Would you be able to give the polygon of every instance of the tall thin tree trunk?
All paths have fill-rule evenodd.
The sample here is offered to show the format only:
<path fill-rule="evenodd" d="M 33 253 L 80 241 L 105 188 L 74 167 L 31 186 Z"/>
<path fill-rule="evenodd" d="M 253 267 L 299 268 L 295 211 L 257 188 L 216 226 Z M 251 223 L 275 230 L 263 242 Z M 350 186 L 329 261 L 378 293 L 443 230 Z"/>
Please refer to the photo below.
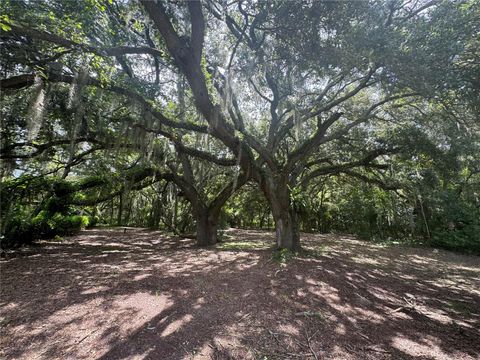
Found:
<path fill-rule="evenodd" d="M 124 224 L 128 226 L 128 225 L 130 222 L 131 211 L 133 207 L 133 201 L 132 197 L 127 197 L 126 202 L 127 202 L 125 215 L 123 219 Z"/>
<path fill-rule="evenodd" d="M 110 225 L 113 225 L 114 223 L 114 199 L 112 198 L 110 202 Z"/>
<path fill-rule="evenodd" d="M 122 224 L 122 220 L 123 202 L 123 194 L 122 192 L 119 196 L 119 205 L 117 217 L 117 226 L 121 226 Z"/>
<path fill-rule="evenodd" d="M 177 191 L 175 191 L 174 200 L 174 206 L 173 221 L 173 225 L 175 229 L 178 229 L 178 225 L 177 227 L 178 221 L 178 196 Z"/>

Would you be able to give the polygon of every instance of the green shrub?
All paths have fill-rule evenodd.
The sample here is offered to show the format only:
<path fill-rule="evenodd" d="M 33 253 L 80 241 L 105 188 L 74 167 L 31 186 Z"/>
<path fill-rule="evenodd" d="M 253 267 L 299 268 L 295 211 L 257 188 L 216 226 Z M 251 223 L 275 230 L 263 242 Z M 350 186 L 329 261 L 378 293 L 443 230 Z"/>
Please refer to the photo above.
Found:
<path fill-rule="evenodd" d="M 440 231 L 435 231 L 432 235 L 431 245 L 449 250 L 454 250 L 458 251 L 476 253 L 480 254 L 480 225 L 476 224 L 471 224 L 473 225 L 466 226 L 460 229 L 448 229 Z"/>
<path fill-rule="evenodd" d="M 53 228 L 56 234 L 63 235 L 67 235 L 72 234 L 78 231 L 86 228 L 89 224 L 89 220 L 88 216 L 73 215 L 67 216 L 62 216 L 58 213 L 59 217 L 54 217 L 54 226 Z"/>
<path fill-rule="evenodd" d="M 0 246 L 2 248 L 10 248 L 19 246 L 33 242 L 35 239 L 35 230 L 31 222 L 24 218 L 17 216 L 11 218 L 8 223 L 4 226 L 3 233 L 1 237 Z"/>
<path fill-rule="evenodd" d="M 10 218 L 5 227 L 1 240 L 1 248 L 7 248 L 18 247 L 24 245 L 29 244 L 38 239 L 53 238 L 60 236 L 73 234 L 78 231 L 84 229 L 90 225 L 90 217 L 78 215 L 63 215 L 58 212 L 52 215 L 48 211 L 42 210 L 40 213 L 30 220 L 22 214 Z"/>
<path fill-rule="evenodd" d="M 97 217 L 96 215 L 94 216 L 89 216 L 88 219 L 88 225 L 85 226 L 87 227 L 91 227 L 95 226 L 99 223 L 100 219 L 98 215 Z"/>
<path fill-rule="evenodd" d="M 480 253 L 480 212 L 478 208 L 464 201 L 455 192 L 447 191 L 442 194 L 440 205 L 441 212 L 436 219 L 432 234 L 431 245 L 447 249 L 465 252 Z"/>

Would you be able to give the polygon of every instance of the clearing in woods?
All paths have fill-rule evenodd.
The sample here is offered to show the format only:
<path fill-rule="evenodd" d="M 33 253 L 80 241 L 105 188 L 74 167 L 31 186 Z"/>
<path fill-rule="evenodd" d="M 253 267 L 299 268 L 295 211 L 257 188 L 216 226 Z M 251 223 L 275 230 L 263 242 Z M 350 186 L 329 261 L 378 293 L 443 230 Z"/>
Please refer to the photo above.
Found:
<path fill-rule="evenodd" d="M 480 258 L 431 249 L 400 246 L 386 247 L 360 241 L 348 236 L 302 234 L 305 252 L 296 258 L 284 259 L 281 253 L 272 257 L 273 234 L 265 231 L 227 230 L 222 243 L 213 248 L 201 249 L 195 247 L 192 240 L 169 237 L 159 232 L 132 229 L 124 233 L 123 229 L 93 229 L 57 242 L 44 242 L 36 247 L 9 254 L 1 262 L 1 357 L 9 359 L 256 359 L 478 359 L 480 352 Z"/>

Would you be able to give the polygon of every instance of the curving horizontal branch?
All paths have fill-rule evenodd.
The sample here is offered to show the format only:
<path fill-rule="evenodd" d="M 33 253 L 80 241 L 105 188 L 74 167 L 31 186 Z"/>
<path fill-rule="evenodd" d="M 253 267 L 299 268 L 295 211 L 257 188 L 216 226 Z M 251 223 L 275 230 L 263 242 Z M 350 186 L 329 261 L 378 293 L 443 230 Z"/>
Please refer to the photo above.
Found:
<path fill-rule="evenodd" d="M 63 139 L 53 140 L 46 143 L 39 144 L 32 142 L 21 142 L 8 145 L 0 149 L 0 159 L 27 159 L 35 157 L 40 155 L 49 149 L 56 146 L 73 144 L 77 144 L 83 142 L 88 142 L 96 144 L 100 144 L 102 143 L 93 136 L 91 137 L 82 137 L 75 139 Z M 25 147 L 35 148 L 35 151 L 27 154 L 17 154 L 11 152 L 14 150 L 20 148 L 27 148 Z"/>
<path fill-rule="evenodd" d="M 301 181 L 302 186 L 306 186 L 311 180 L 317 177 L 322 176 L 344 172 L 357 167 L 374 167 L 376 168 L 383 167 L 378 164 L 372 163 L 376 158 L 382 155 L 391 154 L 398 152 L 400 148 L 390 148 L 386 149 L 382 148 L 383 149 L 376 149 L 371 151 L 362 158 L 362 159 L 350 162 L 337 164 L 333 164 L 330 160 L 320 161 L 325 162 L 330 165 L 319 167 L 312 171 L 306 174 Z"/>
<path fill-rule="evenodd" d="M 175 145 L 177 149 L 188 155 L 222 166 L 232 166 L 237 165 L 237 160 L 233 158 L 220 158 L 208 152 L 184 145 L 181 141 L 180 137 L 174 135 L 162 129 L 155 129 L 149 128 L 144 125 L 136 123 L 131 126 L 142 129 L 143 131 L 160 135 L 168 139 Z"/>
<path fill-rule="evenodd" d="M 140 190 L 153 184 L 161 180 L 172 181 L 174 180 L 173 174 L 169 173 L 160 172 L 151 168 L 149 168 L 144 171 L 129 179 L 128 178 L 128 182 L 133 185 L 128 186 L 124 184 L 117 190 L 105 195 L 94 198 L 84 199 L 73 199 L 69 204 L 80 206 L 90 206 L 98 204 L 109 200 L 124 193 L 127 189 L 131 191 L 132 190 Z M 108 181 L 98 181 L 91 184 L 88 188 L 92 188 L 106 185 Z M 143 182 L 146 178 L 151 178 L 150 181 Z M 84 188 L 80 190 L 87 190 Z"/>
<path fill-rule="evenodd" d="M 120 56 L 128 54 L 147 54 L 159 57 L 164 57 L 164 54 L 160 50 L 147 46 L 119 46 L 103 48 L 96 47 L 88 44 L 84 44 L 73 41 L 49 32 L 44 31 L 32 28 L 26 25 L 15 22 L 6 24 L 11 28 L 10 34 L 15 36 L 26 36 L 59 45 L 65 48 L 73 49 L 77 49 L 84 52 L 88 52 L 103 56 Z"/>
<path fill-rule="evenodd" d="M 369 183 L 377 186 L 384 190 L 397 190 L 402 188 L 401 184 L 395 183 L 388 183 L 380 179 L 371 177 L 368 176 L 352 170 L 343 170 L 338 173 L 342 173 L 348 176 L 356 178 L 366 183 Z"/>

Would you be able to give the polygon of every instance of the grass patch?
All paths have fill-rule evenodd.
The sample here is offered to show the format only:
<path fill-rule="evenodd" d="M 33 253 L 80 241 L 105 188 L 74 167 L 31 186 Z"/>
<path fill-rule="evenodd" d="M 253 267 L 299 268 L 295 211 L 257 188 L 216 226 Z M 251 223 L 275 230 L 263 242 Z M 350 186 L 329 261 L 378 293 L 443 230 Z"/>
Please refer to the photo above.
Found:
<path fill-rule="evenodd" d="M 53 239 L 53 240 L 58 242 L 62 242 L 64 239 L 62 236 L 56 235 L 55 236 Z"/>

